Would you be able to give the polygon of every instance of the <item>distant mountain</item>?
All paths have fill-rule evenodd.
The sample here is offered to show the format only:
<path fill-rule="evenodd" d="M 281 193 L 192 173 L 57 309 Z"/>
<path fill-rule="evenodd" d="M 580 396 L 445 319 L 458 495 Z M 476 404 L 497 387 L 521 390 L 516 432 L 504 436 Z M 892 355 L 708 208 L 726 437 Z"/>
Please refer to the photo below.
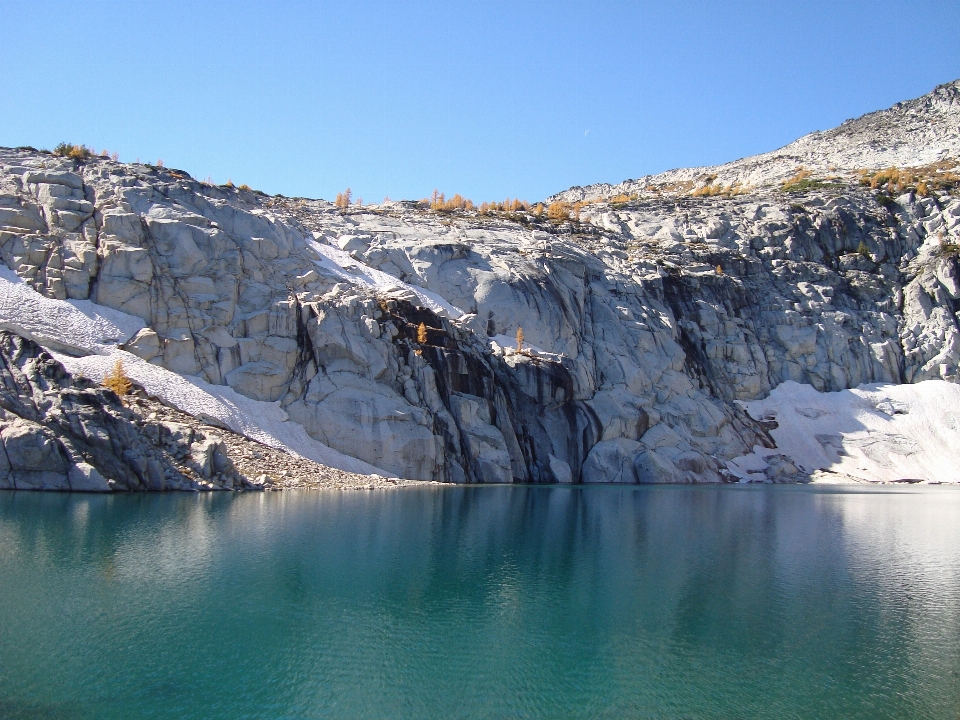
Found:
<path fill-rule="evenodd" d="M 960 158 L 960 79 L 939 86 L 927 95 L 852 119 L 831 130 L 811 133 L 779 149 L 721 165 L 677 169 L 613 185 L 604 183 L 572 188 L 554 195 L 549 199 L 572 202 L 657 191 L 685 195 L 709 183 L 756 188 L 775 183 L 782 183 L 803 168 L 815 176 L 849 178 L 861 169 L 922 166 Z"/>

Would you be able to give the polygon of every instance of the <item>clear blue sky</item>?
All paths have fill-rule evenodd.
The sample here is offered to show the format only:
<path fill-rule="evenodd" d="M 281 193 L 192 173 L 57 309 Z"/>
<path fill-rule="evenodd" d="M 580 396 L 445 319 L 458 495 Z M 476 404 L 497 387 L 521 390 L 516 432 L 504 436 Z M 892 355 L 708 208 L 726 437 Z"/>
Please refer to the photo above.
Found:
<path fill-rule="evenodd" d="M 329 198 L 348 185 L 367 201 L 425 197 L 434 187 L 480 200 L 514 196 L 534 200 L 574 185 L 621 180 L 676 167 L 718 163 L 781 146 L 804 134 L 930 91 L 936 84 L 960 78 L 960 3 L 899 0 L 635 2 L 435 2 L 342 0 L 338 2 L 181 2 L 0 0 L 3 71 L 0 83 L 0 144 L 50 148 L 63 140 L 118 152 L 122 160 L 163 161 L 201 178 L 245 183 L 267 192 Z"/>

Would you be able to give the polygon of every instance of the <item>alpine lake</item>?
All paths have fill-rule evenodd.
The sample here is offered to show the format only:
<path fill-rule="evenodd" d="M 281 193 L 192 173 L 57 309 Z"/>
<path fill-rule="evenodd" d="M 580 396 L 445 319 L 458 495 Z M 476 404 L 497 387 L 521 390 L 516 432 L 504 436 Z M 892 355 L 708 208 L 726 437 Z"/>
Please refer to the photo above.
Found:
<path fill-rule="evenodd" d="M 458 487 L 347 492 L 221 493 L 105 496 L 0 492 L 0 719 L 264 718 L 960 718 L 960 488 L 943 486 L 732 486 Z"/>

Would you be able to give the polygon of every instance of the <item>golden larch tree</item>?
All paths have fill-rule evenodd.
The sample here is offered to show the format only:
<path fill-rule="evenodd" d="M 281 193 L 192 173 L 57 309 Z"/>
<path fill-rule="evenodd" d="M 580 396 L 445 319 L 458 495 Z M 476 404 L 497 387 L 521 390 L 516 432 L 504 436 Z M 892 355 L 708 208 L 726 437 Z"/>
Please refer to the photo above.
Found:
<path fill-rule="evenodd" d="M 132 389 L 132 383 L 124 370 L 122 359 L 117 358 L 113 367 L 103 378 L 102 385 L 111 390 L 121 397 L 129 394 Z"/>
<path fill-rule="evenodd" d="M 516 338 L 517 350 L 518 352 L 522 351 L 523 347 L 524 336 L 523 332 L 522 327 L 518 327 L 516 334 Z"/>
<path fill-rule="evenodd" d="M 547 209 L 548 218 L 555 221 L 561 221 L 569 219 L 571 209 L 571 205 L 569 203 L 562 201 L 555 201 L 550 204 Z"/>
<path fill-rule="evenodd" d="M 342 193 L 338 193 L 336 197 L 335 204 L 338 208 L 345 209 L 351 204 L 352 196 L 352 192 L 349 187 Z"/>
<path fill-rule="evenodd" d="M 421 322 L 417 330 L 417 342 L 422 345 L 426 344 L 427 340 L 427 332 L 426 328 L 425 323 Z"/>

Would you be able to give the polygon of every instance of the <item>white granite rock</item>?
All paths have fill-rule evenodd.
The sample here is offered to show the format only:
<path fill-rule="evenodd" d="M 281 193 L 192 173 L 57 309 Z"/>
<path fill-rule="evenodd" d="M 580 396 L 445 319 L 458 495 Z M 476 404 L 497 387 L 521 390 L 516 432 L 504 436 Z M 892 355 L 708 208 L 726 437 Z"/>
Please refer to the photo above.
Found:
<path fill-rule="evenodd" d="M 7 269 L 51 302 L 87 302 L 135 316 L 147 327 L 113 341 L 147 361 L 260 401 L 277 403 L 317 441 L 375 466 L 408 478 L 478 482 L 716 481 L 726 461 L 771 440 L 762 424 L 741 412 L 735 402 L 758 400 L 787 380 L 808 384 L 819 391 L 836 391 L 876 382 L 956 381 L 960 347 L 960 284 L 955 247 L 960 229 L 960 202 L 945 189 L 923 198 L 909 192 L 883 204 L 853 176 L 837 175 L 845 187 L 785 195 L 778 185 L 797 164 L 774 155 L 740 161 L 717 171 L 718 181 L 754 184 L 749 194 L 694 197 L 701 169 L 562 194 L 568 201 L 640 191 L 641 198 L 614 207 L 602 201 L 583 207 L 580 224 L 429 211 L 409 203 L 342 212 L 326 202 L 268 198 L 210 186 L 161 170 L 93 158 L 82 163 L 36 153 L 0 149 L 0 252 Z M 872 154 L 864 140 L 884 127 L 902 129 L 905 113 L 898 108 L 795 143 L 812 168 L 825 156 L 841 169 L 867 158 L 923 163 L 932 146 L 953 153 L 959 105 L 954 84 L 909 107 L 943 123 L 902 147 Z M 0 308 L 0 324 L 24 328 L 22 308 Z M 47 327 L 43 342 L 76 353 L 81 342 L 60 343 Z M 517 351 L 515 337 L 522 328 L 524 349 Z"/>

